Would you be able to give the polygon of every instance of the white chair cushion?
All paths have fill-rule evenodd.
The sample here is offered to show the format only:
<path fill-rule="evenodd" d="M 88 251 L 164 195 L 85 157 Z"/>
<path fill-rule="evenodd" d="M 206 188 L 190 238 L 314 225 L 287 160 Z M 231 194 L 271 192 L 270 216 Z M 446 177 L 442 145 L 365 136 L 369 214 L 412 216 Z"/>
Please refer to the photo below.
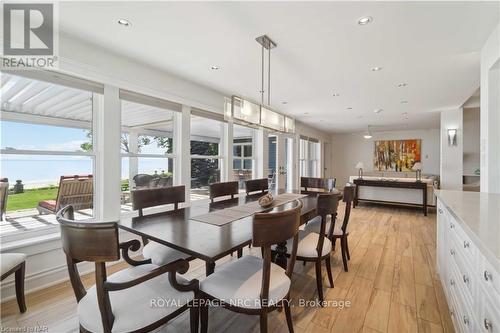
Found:
<path fill-rule="evenodd" d="M 335 236 L 341 236 L 343 235 L 343 231 L 342 231 L 341 227 L 337 227 L 337 225 L 334 229 L 333 234 Z M 346 234 L 349 234 L 349 231 L 347 227 L 346 232 Z"/>
<path fill-rule="evenodd" d="M 193 292 L 182 292 L 178 291 L 171 286 L 168 279 L 167 274 L 163 274 L 133 287 L 118 291 L 111 291 L 109 294 L 112 311 L 115 317 L 112 332 L 128 332 L 137 330 L 155 322 L 170 314 L 182 306 L 186 304 L 194 298 Z M 93 286 L 87 292 L 86 296 L 82 298 L 78 304 L 78 314 L 80 324 L 87 330 L 93 332 L 103 332 L 102 321 L 97 300 L 96 288 Z M 159 266 L 148 264 L 128 268 L 108 276 L 108 282 L 124 282 L 129 281 L 144 275 Z M 178 275 L 177 278 L 180 283 L 186 283 L 185 279 Z"/>
<path fill-rule="evenodd" d="M 299 239 L 297 251 L 297 256 L 300 257 L 313 258 L 317 258 L 318 254 L 316 249 L 319 239 L 319 234 L 314 232 L 310 232 L 306 231 L 299 231 Z M 331 252 L 332 249 L 330 240 L 325 237 L 323 243 L 322 256 L 323 256 Z M 287 242 L 287 253 L 291 254 L 293 242 L 293 239 L 289 239 Z M 276 246 L 272 247 L 275 251 Z"/>
<path fill-rule="evenodd" d="M 150 241 L 144 246 L 143 251 L 143 257 L 147 259 L 151 259 L 152 264 L 160 266 L 165 265 L 179 259 L 186 259 L 190 257 L 189 255 L 174 249 L 153 241 Z"/>
<path fill-rule="evenodd" d="M 0 258 L 0 269 L 1 273 L 0 275 L 3 275 L 16 266 L 25 261 L 26 257 L 26 255 L 21 253 L 1 253 Z"/>
<path fill-rule="evenodd" d="M 263 259 L 249 255 L 241 258 L 233 262 L 223 265 L 207 278 L 200 282 L 200 290 L 216 298 L 234 306 L 256 309 L 260 307 L 260 295 L 262 283 L 262 277 Z M 284 298 L 288 293 L 290 288 L 291 282 L 284 269 L 271 262 L 270 284 L 269 291 L 269 305 L 275 304 Z"/>

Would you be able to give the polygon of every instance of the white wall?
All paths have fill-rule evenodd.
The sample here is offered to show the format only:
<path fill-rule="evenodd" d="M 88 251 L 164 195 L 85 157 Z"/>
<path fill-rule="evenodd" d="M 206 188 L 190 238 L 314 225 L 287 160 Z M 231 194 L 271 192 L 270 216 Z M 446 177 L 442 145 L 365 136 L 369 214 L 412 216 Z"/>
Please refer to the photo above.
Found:
<path fill-rule="evenodd" d="M 500 90 L 500 23 L 492 33 L 483 47 L 481 51 L 481 140 L 481 191 L 485 192 L 500 193 Z"/>
<path fill-rule="evenodd" d="M 411 130 L 399 131 L 377 132 L 373 133 L 373 138 L 368 140 L 363 138 L 359 133 L 355 134 L 336 134 L 332 135 L 332 162 L 333 176 L 337 178 L 337 182 L 338 186 L 346 183 L 351 175 L 357 175 L 357 171 L 354 166 L 360 161 L 364 164 L 366 172 L 373 171 L 374 141 L 381 140 L 418 139 L 422 139 L 422 157 L 423 173 L 438 175 L 440 171 L 439 168 L 440 159 L 439 144 L 439 129 L 428 129 L 424 130 Z"/>
<path fill-rule="evenodd" d="M 440 188 L 448 190 L 462 190 L 463 186 L 463 143 L 464 139 L 463 122 L 463 108 L 444 111 L 441 112 L 441 130 L 440 128 L 441 140 L 440 145 L 441 147 Z M 448 144 L 448 129 L 457 129 L 457 144 L 454 146 Z"/>
<path fill-rule="evenodd" d="M 480 168 L 480 108 L 464 108 L 463 117 L 463 127 L 464 131 L 463 148 L 463 170 L 464 174 L 474 174 L 475 170 Z"/>

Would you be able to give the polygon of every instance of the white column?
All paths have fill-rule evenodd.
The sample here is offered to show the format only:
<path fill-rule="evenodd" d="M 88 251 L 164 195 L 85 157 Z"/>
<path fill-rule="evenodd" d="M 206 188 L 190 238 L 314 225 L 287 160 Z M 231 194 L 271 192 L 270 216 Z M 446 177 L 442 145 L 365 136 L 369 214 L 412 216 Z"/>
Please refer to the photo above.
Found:
<path fill-rule="evenodd" d="M 481 192 L 500 193 L 500 89 L 500 25 L 497 25 L 486 42 L 481 51 L 481 93 L 480 98 L 481 102 L 480 111 L 480 154 L 481 158 L 480 165 L 480 188 Z"/>
<path fill-rule="evenodd" d="M 262 129 L 257 129 L 255 137 L 256 138 L 255 143 L 256 147 L 255 156 L 256 170 L 257 178 L 267 178 L 268 176 L 269 168 L 268 164 L 269 158 L 268 153 L 269 155 L 269 147 L 268 136 L 269 134 L 268 130 Z"/>
<path fill-rule="evenodd" d="M 221 181 L 230 181 L 234 180 L 232 168 L 233 162 L 232 150 L 233 142 L 233 123 L 231 119 L 226 123 L 221 123 L 222 130 L 224 130 L 220 132 L 224 134 L 221 141 L 221 149 L 223 157 L 224 157 L 222 165 L 223 168 L 221 174 Z"/>
<path fill-rule="evenodd" d="M 132 189 L 135 185 L 133 179 L 134 176 L 138 174 L 138 158 L 134 156 L 135 157 L 129 157 L 129 189 Z M 134 131 L 130 131 L 132 132 L 129 132 L 129 143 L 128 141 L 129 152 L 132 153 L 137 154 L 138 152 L 138 133 Z"/>
<path fill-rule="evenodd" d="M 451 110 L 441 112 L 441 124 L 440 128 L 441 134 L 441 149 L 440 176 L 441 188 L 448 190 L 463 190 L 463 108 L 459 109 Z M 457 141 L 456 145 L 450 145 L 448 141 L 448 129 L 457 129 Z"/>
<path fill-rule="evenodd" d="M 174 184 L 179 185 L 185 185 L 186 189 L 186 205 L 190 204 L 191 174 L 190 142 L 190 120 L 191 108 L 183 104 L 182 108 L 182 112 L 176 113 L 174 117 L 174 131 L 173 135 L 174 143 L 174 150 L 176 157 L 174 167 Z"/>
<path fill-rule="evenodd" d="M 121 126 L 121 105 L 119 97 L 119 89 L 115 87 L 105 85 L 103 98 L 96 98 L 93 105 L 97 107 L 97 112 L 95 112 L 96 154 L 95 186 L 96 204 L 95 216 L 97 221 L 117 221 L 120 217 L 121 191 L 120 187 L 121 173 L 121 157 L 120 148 Z"/>

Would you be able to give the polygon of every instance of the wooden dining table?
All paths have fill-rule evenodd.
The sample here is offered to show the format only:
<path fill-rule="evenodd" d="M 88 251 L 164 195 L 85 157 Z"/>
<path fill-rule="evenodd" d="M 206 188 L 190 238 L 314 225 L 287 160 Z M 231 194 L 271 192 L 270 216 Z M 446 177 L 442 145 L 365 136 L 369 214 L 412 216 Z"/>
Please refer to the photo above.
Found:
<path fill-rule="evenodd" d="M 215 270 L 215 261 L 236 251 L 240 251 L 246 246 L 250 245 L 252 241 L 252 216 L 245 217 L 220 226 L 198 221 L 192 218 L 200 215 L 215 211 L 246 204 L 258 200 L 261 194 L 247 196 L 243 195 L 235 198 L 212 203 L 207 200 L 200 202 L 193 202 L 191 206 L 176 210 L 120 220 L 118 227 L 141 237 L 175 249 L 206 262 L 206 276 L 210 275 Z M 303 204 L 300 215 L 300 221 L 302 225 L 317 215 L 317 194 L 311 193 L 300 199 Z M 286 242 L 277 245 L 275 262 L 282 267 L 286 268 L 287 261 L 286 252 Z M 282 205 L 266 210 L 266 212 L 278 212 L 292 208 L 293 202 L 289 202 Z M 291 191 L 279 190 L 272 193 L 275 195 L 283 193 L 301 193 L 297 191 Z M 342 192 L 335 190 L 340 197 Z"/>

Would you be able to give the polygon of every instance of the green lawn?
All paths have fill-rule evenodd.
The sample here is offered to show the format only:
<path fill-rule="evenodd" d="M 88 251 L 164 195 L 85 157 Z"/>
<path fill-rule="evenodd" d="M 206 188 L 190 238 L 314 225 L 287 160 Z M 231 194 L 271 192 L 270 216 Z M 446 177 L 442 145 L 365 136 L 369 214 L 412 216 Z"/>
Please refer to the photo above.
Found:
<path fill-rule="evenodd" d="M 33 208 L 37 207 L 39 201 L 51 199 L 56 199 L 57 195 L 58 187 L 51 187 L 53 188 L 31 189 L 27 189 L 24 193 L 14 194 L 9 194 L 7 204 L 7 211 L 13 211 L 17 210 Z"/>

